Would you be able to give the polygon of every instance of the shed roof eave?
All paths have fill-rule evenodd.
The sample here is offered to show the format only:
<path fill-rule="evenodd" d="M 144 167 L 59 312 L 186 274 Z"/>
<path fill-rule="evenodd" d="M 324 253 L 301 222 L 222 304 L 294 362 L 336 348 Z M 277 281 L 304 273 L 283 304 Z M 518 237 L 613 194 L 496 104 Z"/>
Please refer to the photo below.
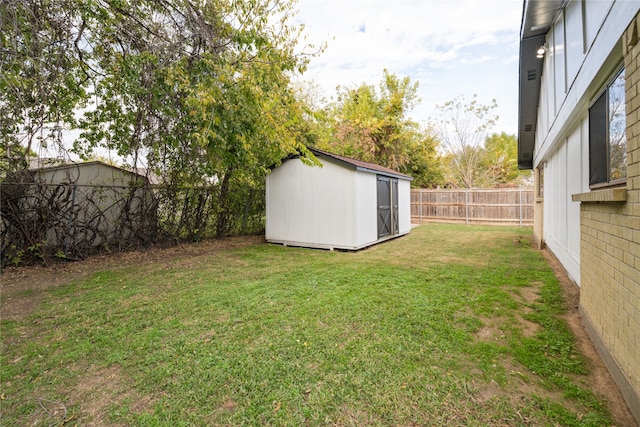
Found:
<path fill-rule="evenodd" d="M 413 181 L 414 178 L 410 176 L 398 173 L 396 174 L 383 171 L 376 170 L 362 167 L 356 167 L 356 170 L 359 171 L 376 174 L 405 180 L 409 181 Z"/>
<path fill-rule="evenodd" d="M 354 159 L 314 148 L 308 146 L 308 150 L 316 157 L 324 157 L 330 159 L 343 167 L 356 171 L 375 174 L 385 176 L 411 181 L 413 180 L 413 177 L 379 165 Z M 269 166 L 269 169 L 272 170 L 288 160 L 301 158 L 301 154 L 291 154 L 283 159 L 280 163 Z"/>
<path fill-rule="evenodd" d="M 43 166 L 39 167 L 29 168 L 29 171 L 34 172 L 51 172 L 53 171 L 77 168 L 84 168 L 92 166 L 101 166 L 110 169 L 139 178 L 147 179 L 147 177 L 137 172 L 128 170 L 99 160 L 90 160 L 92 161 L 80 162 L 74 162 L 66 163 L 50 166 Z"/>
<path fill-rule="evenodd" d="M 334 160 L 345 166 L 359 171 L 408 180 L 412 180 L 413 178 L 409 176 L 388 168 L 372 163 L 358 160 L 317 149 L 309 147 L 309 149 L 315 156 L 325 156 Z"/>

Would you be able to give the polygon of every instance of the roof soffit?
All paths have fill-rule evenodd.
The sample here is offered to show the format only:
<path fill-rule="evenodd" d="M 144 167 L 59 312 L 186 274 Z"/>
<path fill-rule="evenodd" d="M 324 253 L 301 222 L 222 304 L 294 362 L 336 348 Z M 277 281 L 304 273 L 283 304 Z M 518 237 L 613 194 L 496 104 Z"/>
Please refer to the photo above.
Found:
<path fill-rule="evenodd" d="M 535 143 L 535 133 L 537 125 L 537 116 L 544 57 L 539 59 L 536 52 L 545 42 L 547 33 L 555 20 L 569 0 L 524 0 L 520 37 L 519 82 L 519 95 L 518 154 L 518 165 L 520 169 L 533 169 L 533 154 Z"/>

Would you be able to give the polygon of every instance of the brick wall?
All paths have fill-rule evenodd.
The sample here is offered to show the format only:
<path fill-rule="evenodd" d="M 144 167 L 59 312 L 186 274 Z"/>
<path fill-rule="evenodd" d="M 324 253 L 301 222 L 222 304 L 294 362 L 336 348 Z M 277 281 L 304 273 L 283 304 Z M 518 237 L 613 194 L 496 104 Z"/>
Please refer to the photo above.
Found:
<path fill-rule="evenodd" d="M 627 182 L 626 201 L 608 202 L 581 202 L 581 310 L 586 327 L 617 382 L 636 420 L 640 425 L 640 54 L 640 13 L 626 30 L 622 41 L 626 78 L 625 84 L 627 124 Z M 608 190 L 600 190 L 604 201 Z"/>

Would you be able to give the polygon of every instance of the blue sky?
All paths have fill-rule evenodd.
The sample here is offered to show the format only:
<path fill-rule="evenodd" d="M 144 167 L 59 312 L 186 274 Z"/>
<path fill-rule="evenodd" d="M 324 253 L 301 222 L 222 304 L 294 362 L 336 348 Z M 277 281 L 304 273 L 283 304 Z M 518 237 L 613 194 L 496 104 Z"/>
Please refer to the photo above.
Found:
<path fill-rule="evenodd" d="M 325 42 L 329 45 L 324 53 L 312 59 L 304 78 L 318 85 L 326 97 L 335 96 L 337 85 L 352 86 L 364 83 L 377 85 L 381 80 L 385 68 L 400 77 L 409 76 L 412 82 L 419 82 L 418 94 L 422 101 L 412 113 L 412 117 L 421 123 L 437 114 L 436 106 L 462 95 L 468 100 L 476 93 L 481 104 L 489 104 L 492 98 L 497 100 L 499 120 L 493 131 L 517 134 L 517 105 L 519 33 L 522 10 L 522 0 L 300 0 L 296 7 L 298 13 L 291 22 L 304 24 L 308 42 L 316 44 Z"/>

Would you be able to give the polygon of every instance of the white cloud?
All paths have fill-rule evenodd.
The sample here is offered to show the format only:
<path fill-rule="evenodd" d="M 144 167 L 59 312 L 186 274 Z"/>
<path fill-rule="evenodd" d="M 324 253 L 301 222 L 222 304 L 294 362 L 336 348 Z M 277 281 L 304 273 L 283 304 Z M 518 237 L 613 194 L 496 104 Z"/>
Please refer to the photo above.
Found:
<path fill-rule="evenodd" d="M 435 114 L 434 107 L 462 94 L 469 98 L 476 92 L 482 102 L 488 103 L 493 97 L 497 99 L 502 118 L 496 131 L 517 132 L 517 71 L 518 41 L 522 4 L 521 0 L 369 0 L 299 0 L 297 7 L 299 12 L 292 22 L 305 24 L 308 41 L 315 44 L 328 43 L 327 49 L 321 56 L 312 59 L 305 77 L 318 83 L 330 96 L 335 94 L 336 85 L 379 84 L 384 69 L 420 83 L 419 94 L 423 102 L 414 115 L 419 121 Z"/>

